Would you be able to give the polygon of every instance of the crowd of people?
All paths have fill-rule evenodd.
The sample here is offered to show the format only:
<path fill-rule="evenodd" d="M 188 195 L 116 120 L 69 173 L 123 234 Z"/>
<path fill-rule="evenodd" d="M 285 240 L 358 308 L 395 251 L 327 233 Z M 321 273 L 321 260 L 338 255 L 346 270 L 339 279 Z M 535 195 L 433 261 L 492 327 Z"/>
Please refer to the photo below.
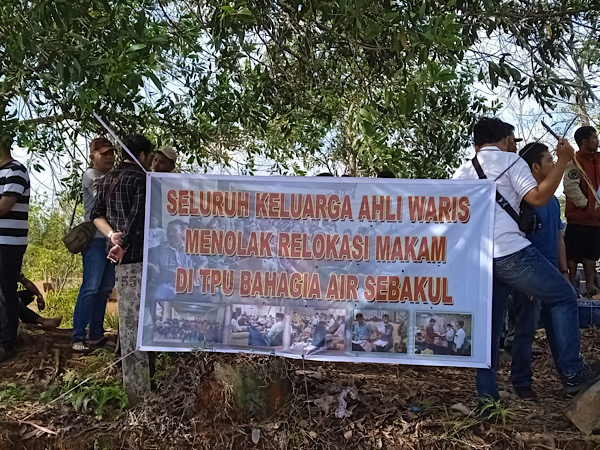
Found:
<path fill-rule="evenodd" d="M 193 344 L 202 342 L 215 343 L 221 343 L 223 331 L 222 323 L 217 321 L 193 319 L 193 320 L 173 318 L 162 321 L 158 320 L 155 325 L 155 335 L 158 336 L 157 340 L 170 340 L 183 343 L 188 342 Z"/>
<path fill-rule="evenodd" d="M 462 165 L 454 175 L 454 179 L 492 179 L 496 185 L 497 195 L 494 228 L 491 368 L 477 370 L 477 395 L 482 401 L 499 398 L 496 376 L 502 334 L 508 308 L 514 334 L 512 346 L 512 382 L 518 394 L 524 398 L 535 398 L 531 369 L 531 345 L 540 316 L 546 330 L 556 366 L 566 394 L 575 394 L 600 378 L 600 368 L 581 359 L 577 303 L 578 293 L 575 288 L 577 264 L 583 264 L 586 280 L 584 297 L 595 297 L 599 292 L 595 285 L 596 263 L 600 256 L 600 201 L 597 194 L 600 181 L 600 159 L 596 129 L 586 125 L 575 132 L 578 153 L 565 138 L 557 143 L 555 161 L 549 148 L 540 142 L 528 144 L 518 153 L 514 127 L 496 118 L 482 118 L 474 127 L 475 157 Z M 90 166 L 82 180 L 85 218 L 96 226 L 97 232 L 83 251 L 83 279 L 74 313 L 73 350 L 85 352 L 105 342 L 103 323 L 107 299 L 116 284 L 118 294 L 121 347 L 122 354 L 134 354 L 123 362 L 125 388 L 133 402 L 144 394 L 144 387 L 127 381 L 148 369 L 148 355 L 135 350 L 141 286 L 147 170 L 171 171 L 176 167 L 177 154 L 170 146 L 158 149 L 144 136 L 134 135 L 123 140 L 128 151 L 122 154 L 121 163 L 115 167 L 115 145 L 107 138 L 96 138 L 90 144 Z M 0 363 L 14 355 L 18 322 L 23 312 L 17 291 L 23 258 L 27 244 L 30 185 L 26 167 L 11 156 L 12 139 L 2 136 L 0 148 Z M 163 282 L 185 255 L 181 253 L 184 224 L 170 223 L 163 235 L 154 220 L 151 235 L 157 251 L 150 255 L 150 270 L 156 269 L 156 295 L 166 302 L 174 293 Z M 392 339 L 385 315 L 374 331 L 358 313 L 352 327 L 352 350 L 389 352 Z M 250 346 L 281 346 L 284 314 L 279 313 L 268 323 L 261 324 L 258 318 L 236 317 L 238 327 L 247 327 Z M 212 333 L 200 324 L 185 321 L 181 324 L 161 323 L 166 333 L 187 340 Z M 325 342 L 340 329 L 335 317 L 323 320 L 319 315 L 311 326 L 312 339 Z M 459 323 L 444 332 L 447 352 L 459 353 L 465 340 Z M 559 204 L 553 193 L 564 178 L 567 226 L 563 236 Z M 528 210 L 527 204 L 535 208 L 538 226 L 524 231 L 520 211 Z M 279 270 L 302 270 L 300 261 L 284 260 Z M 299 339 L 308 325 L 297 323 L 294 331 Z M 193 264 L 211 266 L 218 262 L 207 259 Z M 329 323 L 333 326 L 316 331 L 322 322 Z M 324 224 L 335 233 L 337 224 Z M 428 334 L 426 329 L 423 338 L 427 344 Z M 175 327 L 185 331 L 171 331 Z"/>

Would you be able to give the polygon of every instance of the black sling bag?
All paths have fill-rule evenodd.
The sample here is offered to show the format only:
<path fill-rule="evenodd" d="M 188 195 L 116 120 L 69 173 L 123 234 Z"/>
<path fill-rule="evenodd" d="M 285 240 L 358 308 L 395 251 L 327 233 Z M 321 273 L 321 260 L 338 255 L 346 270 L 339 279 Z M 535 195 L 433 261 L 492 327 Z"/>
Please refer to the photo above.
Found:
<path fill-rule="evenodd" d="M 517 223 L 520 230 L 526 234 L 530 234 L 541 227 L 541 221 L 534 207 L 522 199 L 520 206 L 520 211 L 518 214 L 515 210 L 496 188 L 496 201 L 513 219 Z M 472 159 L 472 163 L 480 179 L 487 179 L 487 178 L 476 156 Z"/>

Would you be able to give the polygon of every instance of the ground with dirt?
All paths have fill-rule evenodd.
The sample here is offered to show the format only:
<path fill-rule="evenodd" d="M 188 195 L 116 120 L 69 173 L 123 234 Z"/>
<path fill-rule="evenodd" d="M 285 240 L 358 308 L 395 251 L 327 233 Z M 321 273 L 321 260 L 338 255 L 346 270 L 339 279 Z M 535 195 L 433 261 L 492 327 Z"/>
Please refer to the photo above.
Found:
<path fill-rule="evenodd" d="M 474 370 L 466 369 L 339 363 L 315 363 L 252 355 L 233 355 L 202 353 L 158 355 L 155 392 L 145 403 L 129 409 L 120 409 L 119 370 L 112 353 L 105 351 L 84 357 L 71 352 L 69 330 L 44 331 L 21 327 L 18 358 L 0 365 L 0 449 L 197 449 L 246 448 L 269 449 L 357 449 L 398 448 L 421 449 L 464 448 L 485 449 L 530 448 L 600 449 L 600 435 L 587 436 L 577 430 L 562 413 L 569 401 L 562 396 L 544 335 L 536 341 L 544 354 L 534 360 L 535 387 L 540 399 L 536 402 L 525 402 L 515 397 L 508 383 L 508 360 L 504 360 L 500 375 L 505 407 L 498 409 L 494 418 L 483 420 L 470 413 L 474 406 Z M 600 329 L 583 330 L 583 350 L 588 359 L 599 356 Z"/>

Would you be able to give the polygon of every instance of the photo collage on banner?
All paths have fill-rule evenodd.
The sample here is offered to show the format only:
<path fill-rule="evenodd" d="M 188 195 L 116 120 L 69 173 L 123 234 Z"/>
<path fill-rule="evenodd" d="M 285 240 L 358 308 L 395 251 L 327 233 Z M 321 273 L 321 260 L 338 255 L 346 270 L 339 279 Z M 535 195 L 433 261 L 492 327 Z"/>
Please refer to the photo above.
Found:
<path fill-rule="evenodd" d="M 491 292 L 492 185 L 485 181 L 414 180 L 204 176 L 184 174 L 152 174 L 148 177 L 144 280 L 138 344 L 143 351 L 189 351 L 197 349 L 227 352 L 252 352 L 318 360 L 351 361 L 485 367 L 490 363 L 488 350 Z"/>

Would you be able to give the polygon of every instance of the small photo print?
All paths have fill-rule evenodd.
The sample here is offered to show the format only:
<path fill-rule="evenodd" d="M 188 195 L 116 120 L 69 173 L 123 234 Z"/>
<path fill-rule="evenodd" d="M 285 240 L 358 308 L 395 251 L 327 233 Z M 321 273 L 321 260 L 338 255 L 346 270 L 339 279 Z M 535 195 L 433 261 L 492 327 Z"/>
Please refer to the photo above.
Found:
<path fill-rule="evenodd" d="M 232 346 L 281 348 L 283 345 L 283 338 L 285 315 L 285 307 L 281 306 L 257 305 L 232 305 L 231 310 L 230 329 L 229 344 Z"/>
<path fill-rule="evenodd" d="M 336 309 L 314 308 L 302 307 L 304 308 L 292 308 L 290 335 L 290 351 L 297 353 L 312 353 L 318 351 L 344 351 L 345 347 L 346 325 L 345 327 L 346 313 L 346 309 Z"/>
<path fill-rule="evenodd" d="M 408 329 L 408 311 L 404 310 L 362 310 L 354 310 L 351 332 L 352 351 L 363 352 L 398 353 L 407 353 Z"/>
<path fill-rule="evenodd" d="M 220 344 L 222 341 L 224 328 L 223 327 L 226 308 L 208 304 L 176 302 L 162 302 L 157 305 L 156 318 L 154 325 L 154 342 L 166 342 L 196 345 L 202 343 L 209 343 Z"/>
<path fill-rule="evenodd" d="M 472 315 L 468 314 L 438 313 L 426 312 L 417 312 L 415 326 L 415 354 L 426 355 L 438 355 L 471 356 L 472 322 Z"/>

